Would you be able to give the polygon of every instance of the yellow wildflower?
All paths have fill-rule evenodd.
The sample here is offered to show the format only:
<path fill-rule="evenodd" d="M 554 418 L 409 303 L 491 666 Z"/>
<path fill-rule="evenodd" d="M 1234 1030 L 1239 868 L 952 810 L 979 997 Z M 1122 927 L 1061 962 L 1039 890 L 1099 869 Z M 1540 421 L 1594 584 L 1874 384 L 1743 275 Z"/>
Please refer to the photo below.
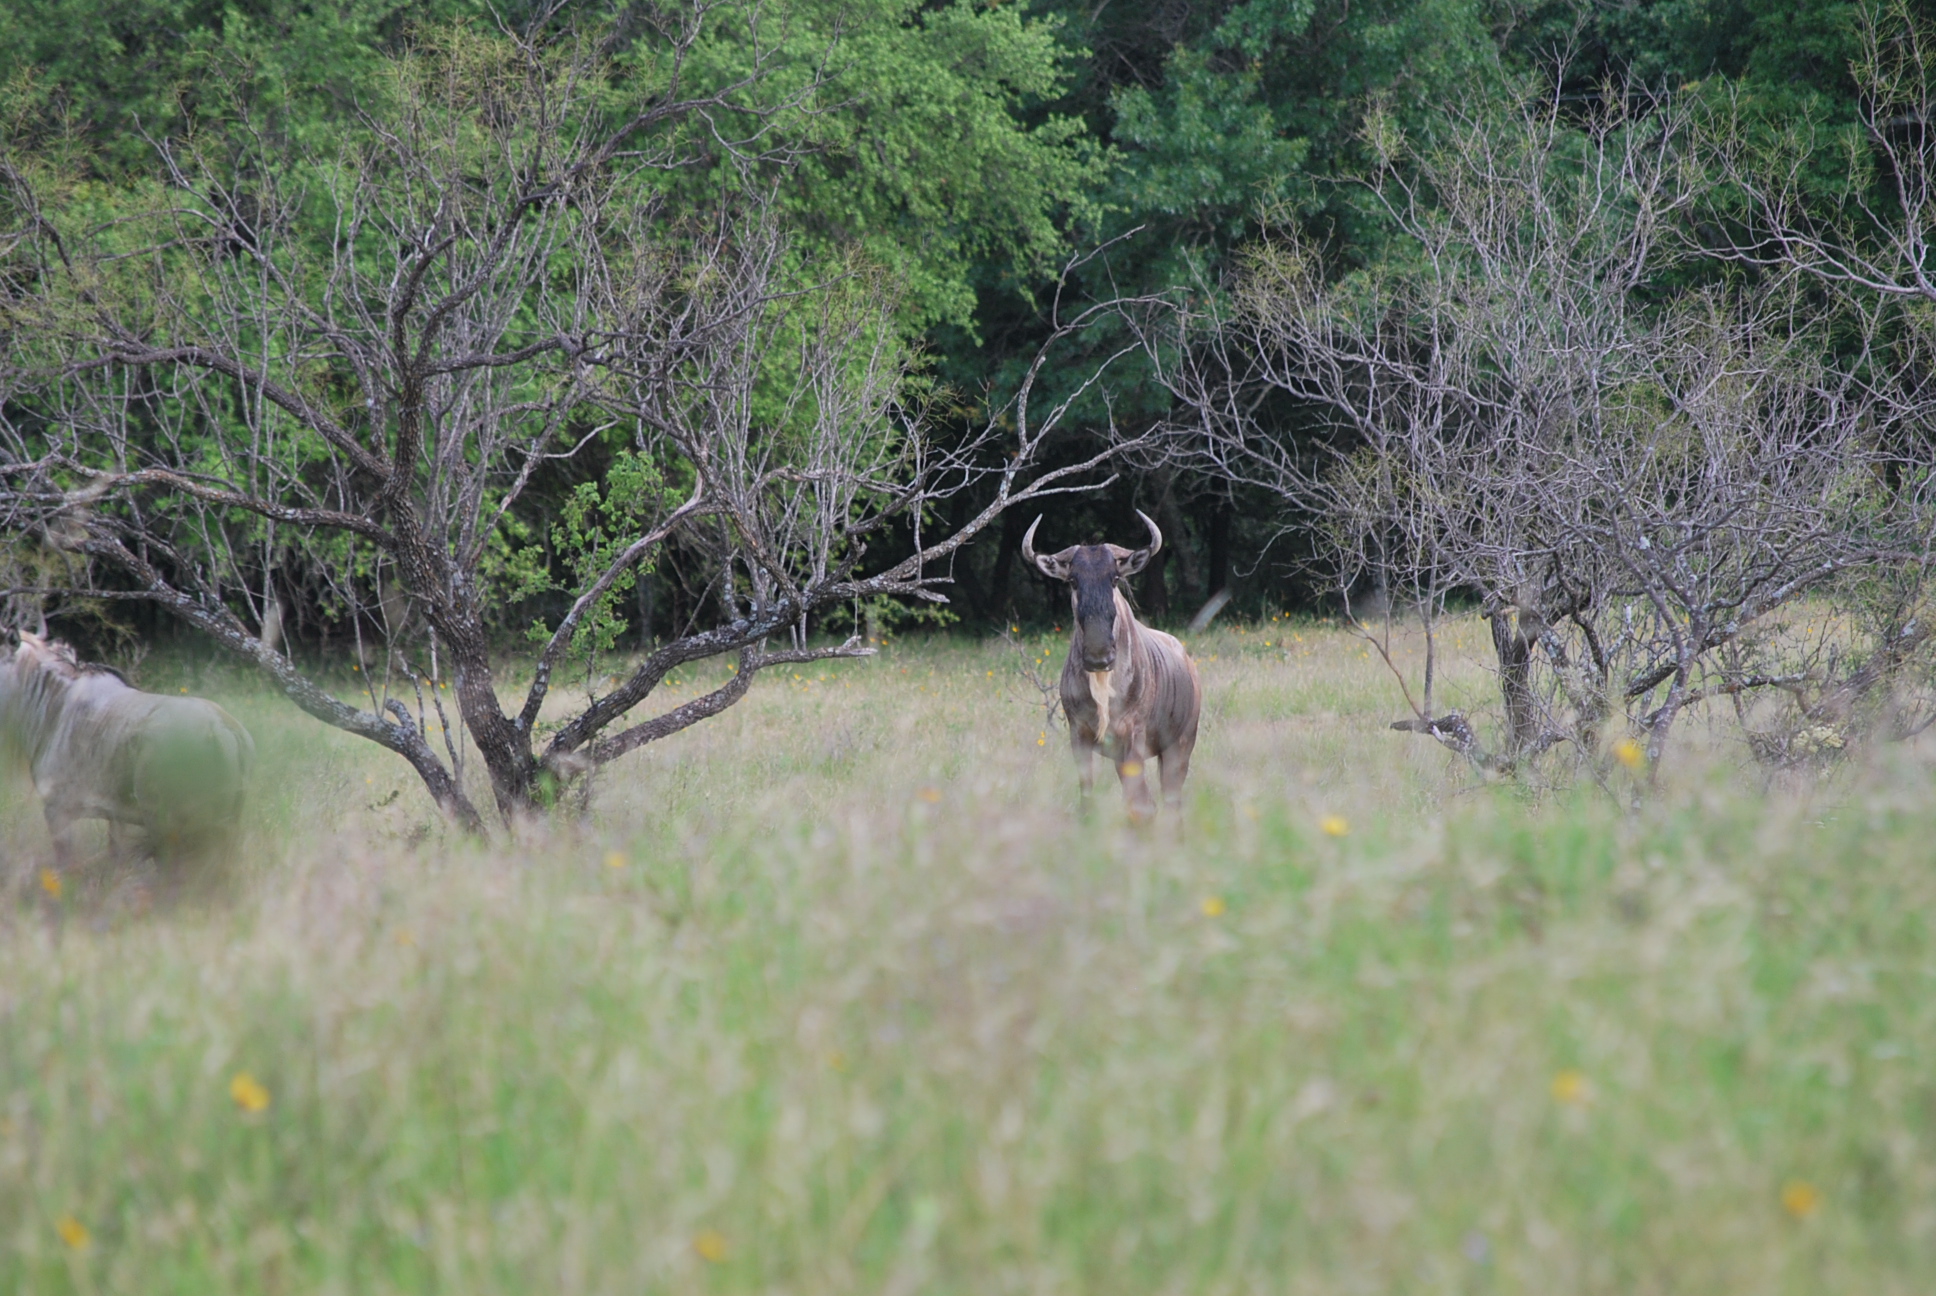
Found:
<path fill-rule="evenodd" d="M 1822 1195 L 1817 1188 L 1806 1180 L 1794 1179 L 1783 1184 L 1780 1196 L 1782 1206 L 1792 1216 L 1798 1219 L 1805 1218 L 1815 1213 L 1821 1207 Z"/>
<path fill-rule="evenodd" d="M 709 1263 L 718 1264 L 726 1259 L 728 1251 L 727 1241 L 723 1234 L 714 1229 L 706 1229 L 699 1232 L 693 1239 L 693 1249 L 701 1258 Z"/>
<path fill-rule="evenodd" d="M 1226 911 L 1226 903 L 1221 897 L 1213 895 L 1205 898 L 1201 901 L 1200 908 L 1203 915 L 1210 918 L 1221 917 Z"/>
<path fill-rule="evenodd" d="M 230 1096 L 239 1108 L 249 1113 L 261 1113 L 271 1104 L 270 1092 L 246 1070 L 234 1076 L 229 1087 Z"/>
<path fill-rule="evenodd" d="M 1612 751 L 1613 756 L 1620 764 L 1631 770 L 1638 770 L 1645 762 L 1645 752 L 1641 744 L 1631 738 L 1625 738 L 1614 744 Z"/>
<path fill-rule="evenodd" d="M 1322 818 L 1319 825 L 1322 832 L 1327 835 L 1334 837 L 1344 837 L 1350 830 L 1348 820 L 1341 816 L 1333 814 Z"/>
<path fill-rule="evenodd" d="M 55 1228 L 62 1241 L 73 1250 L 82 1250 L 89 1246 L 91 1239 L 90 1231 L 70 1213 L 62 1216 L 56 1221 Z"/>
<path fill-rule="evenodd" d="M 939 789 L 932 787 L 923 787 L 917 792 L 917 796 L 921 801 L 932 804 L 942 801 L 942 794 Z"/>
<path fill-rule="evenodd" d="M 61 897 L 63 885 L 62 879 L 58 873 L 51 869 L 42 868 L 39 873 L 39 883 L 43 891 L 50 897 L 57 900 Z"/>
<path fill-rule="evenodd" d="M 1131 760 L 1123 763 L 1120 767 L 1120 774 L 1126 778 L 1132 778 L 1139 777 L 1143 772 L 1143 765 L 1140 761 Z"/>
<path fill-rule="evenodd" d="M 1555 1075 L 1551 1084 L 1551 1092 L 1555 1101 L 1572 1106 L 1584 1106 L 1590 1101 L 1591 1091 L 1589 1082 L 1584 1073 L 1576 1069 L 1563 1069 Z"/>
<path fill-rule="evenodd" d="M 1038 746 L 1046 746 L 1046 731 L 1042 731 L 1038 737 Z"/>
<path fill-rule="evenodd" d="M 616 870 L 624 867 L 627 861 L 622 852 L 612 851 L 605 854 L 604 863 L 607 868 Z"/>

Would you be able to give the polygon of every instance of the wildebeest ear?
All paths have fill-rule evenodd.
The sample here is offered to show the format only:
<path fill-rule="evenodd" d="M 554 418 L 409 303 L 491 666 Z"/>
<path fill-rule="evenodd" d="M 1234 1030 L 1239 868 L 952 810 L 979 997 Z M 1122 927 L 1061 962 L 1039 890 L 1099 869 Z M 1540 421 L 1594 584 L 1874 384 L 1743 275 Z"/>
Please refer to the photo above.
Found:
<path fill-rule="evenodd" d="M 1021 545 L 1021 551 L 1025 560 L 1033 564 L 1046 576 L 1055 580 L 1066 581 L 1070 579 L 1074 547 L 1049 555 L 1038 554 L 1033 547 L 1034 536 L 1042 518 L 1038 516 L 1025 532 Z"/>
<path fill-rule="evenodd" d="M 1153 555 L 1152 551 L 1148 549 L 1132 550 L 1112 544 L 1107 547 L 1115 559 L 1118 578 L 1127 578 L 1141 571 Z"/>
<path fill-rule="evenodd" d="M 1071 577 L 1073 559 L 1075 548 L 1071 547 L 1055 554 L 1035 555 L 1036 566 L 1046 576 L 1055 580 L 1067 582 Z"/>

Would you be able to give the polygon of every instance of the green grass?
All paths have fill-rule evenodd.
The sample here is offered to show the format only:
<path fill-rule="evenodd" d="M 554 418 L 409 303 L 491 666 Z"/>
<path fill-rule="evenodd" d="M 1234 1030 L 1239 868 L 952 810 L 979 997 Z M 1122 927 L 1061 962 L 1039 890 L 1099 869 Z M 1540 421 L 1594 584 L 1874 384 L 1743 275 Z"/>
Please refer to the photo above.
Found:
<path fill-rule="evenodd" d="M 244 692 L 228 695 L 264 753 L 246 861 L 216 899 L 137 911 L 114 880 L 75 880 L 58 903 L 37 891 L 34 807 L 7 808 L 13 885 L 0 925 L 0 1289 L 27 1292 L 1545 1293 L 1926 1292 L 1936 1271 L 1935 809 L 1921 752 L 1764 796 L 1717 736 L 1632 814 L 1598 793 L 1543 801 L 1472 783 L 1437 747 L 1384 729 L 1397 697 L 1382 669 L 1334 630 L 1280 623 L 1198 640 L 1209 703 L 1184 825 L 1133 830 L 1113 789 L 1081 816 L 1069 756 L 1000 646 L 902 644 L 877 660 L 764 678 L 741 707 L 602 774 L 589 809 L 477 847 L 438 828 L 403 765 Z M 238 1071 L 257 1078 L 270 1103 L 251 1114 L 230 1093 Z M 1486 676 L 1465 660 L 1447 687 L 1482 702 Z"/>

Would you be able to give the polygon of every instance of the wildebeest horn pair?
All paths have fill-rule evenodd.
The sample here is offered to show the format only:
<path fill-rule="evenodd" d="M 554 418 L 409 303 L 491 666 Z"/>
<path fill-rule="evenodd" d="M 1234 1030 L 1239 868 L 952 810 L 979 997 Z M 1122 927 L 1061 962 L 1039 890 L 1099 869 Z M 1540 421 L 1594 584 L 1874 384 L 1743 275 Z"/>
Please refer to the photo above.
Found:
<path fill-rule="evenodd" d="M 1137 514 L 1148 530 L 1150 542 L 1146 549 L 1132 550 L 1114 545 L 1088 546 L 1107 550 L 1116 559 L 1118 576 L 1127 577 L 1136 574 L 1161 550 L 1163 541 L 1160 529 L 1147 514 L 1137 509 Z M 1070 579 L 1071 563 L 1078 549 L 1085 546 L 1073 546 L 1052 555 L 1038 555 L 1033 548 L 1033 538 L 1042 518 L 1039 514 L 1025 534 L 1022 543 L 1022 554 L 1025 561 L 1036 567 L 1052 579 L 1066 581 Z"/>
<path fill-rule="evenodd" d="M 1155 812 L 1144 769 L 1151 758 L 1161 760 L 1161 782 L 1166 803 L 1179 810 L 1201 712 L 1201 688 L 1195 666 L 1178 639 L 1137 622 L 1117 582 L 1140 571 L 1162 548 L 1162 535 L 1154 521 L 1138 510 L 1149 532 L 1149 546 L 1136 550 L 1108 544 L 1073 546 L 1048 556 L 1036 553 L 1033 543 L 1040 516 L 1029 527 L 1022 541 L 1022 556 L 1045 575 L 1070 584 L 1074 626 L 1070 650 L 1060 681 L 1060 692 L 1085 798 L 1093 785 L 1093 757 L 1098 749 L 1115 762 L 1131 815 L 1139 819 Z"/>

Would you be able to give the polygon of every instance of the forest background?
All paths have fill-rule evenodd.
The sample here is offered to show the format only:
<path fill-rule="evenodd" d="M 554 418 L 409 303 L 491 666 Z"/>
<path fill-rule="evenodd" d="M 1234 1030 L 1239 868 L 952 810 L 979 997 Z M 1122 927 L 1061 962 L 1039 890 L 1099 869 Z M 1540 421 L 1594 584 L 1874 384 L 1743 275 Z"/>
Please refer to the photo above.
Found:
<path fill-rule="evenodd" d="M 1612 85 L 1656 95 L 1723 96 L 1772 132 L 1806 121 L 1827 142 L 1857 125 L 1857 6 L 1826 0 L 1661 0 L 1617 5 L 1505 0 L 1107 0 L 1093 4 L 798 0 L 769 10 L 765 78 L 776 88 L 820 81 L 811 107 L 767 121 L 789 158 L 771 177 L 792 238 L 883 271 L 899 293 L 893 319 L 943 408 L 967 433 L 1006 399 L 1047 336 L 1059 270 L 1084 251 L 1108 249 L 1076 269 L 1070 289 L 1093 297 L 1166 293 L 1214 283 L 1264 227 L 1293 223 L 1344 271 L 1374 259 L 1392 230 L 1374 203 L 1340 180 L 1367 170 L 1367 113 L 1416 133 L 1476 95 L 1510 99 L 1537 85 L 1589 113 Z M 336 5 L 267 0 L 26 0 L 0 10 L 1 127 L 17 137 L 61 138 L 99 189 L 134 186 L 156 173 L 157 142 L 250 115 L 319 150 L 367 126 L 357 107 L 390 57 L 441 28 L 530 23 L 529 3 L 492 6 L 479 0 L 358 0 Z M 1169 543 L 1138 581 L 1141 608 L 1158 621 L 1186 617 L 1216 591 L 1231 588 L 1240 609 L 1310 605 L 1317 595 L 1299 581 L 1296 532 L 1280 501 L 1184 463 L 1124 464 L 1106 490 L 1057 502 L 1049 538 L 1134 540 L 1138 507 L 1160 519 Z M 1012 509 L 988 542 L 957 555 L 947 618 L 972 631 L 1055 618 L 1061 596 L 1025 574 L 1017 552 L 1033 509 Z M 569 564 L 553 546 L 585 483 L 607 478 L 623 440 L 560 462 L 522 497 L 510 528 L 540 565 Z M 1139 374 L 1133 354 L 1113 371 L 1108 405 L 1094 398 L 1057 432 L 1051 460 L 1076 461 L 1108 435 L 1155 425 L 1171 412 L 1169 390 Z M 623 619 L 640 643 L 703 614 L 704 561 L 683 562 L 676 544 L 641 579 Z M 527 579 L 501 610 L 507 635 L 564 613 L 569 580 Z M 1044 378 L 1069 384 L 1118 341 L 1103 329 Z M 742 28 L 722 23 L 705 53 L 704 74 L 732 76 Z M 329 637 L 329 607 L 297 600 L 288 612 L 291 638 Z M 935 529 L 957 527 L 986 501 L 972 488 L 942 502 Z M 1817 198 L 1829 209 L 1849 201 L 1850 171 L 1823 166 Z M 161 612 L 136 602 L 115 612 L 149 632 L 175 629 Z M 628 10 L 600 6 L 622 69 Z M 891 562 L 904 535 L 879 546 L 874 562 Z M 705 164 L 678 181 L 703 189 Z"/>

